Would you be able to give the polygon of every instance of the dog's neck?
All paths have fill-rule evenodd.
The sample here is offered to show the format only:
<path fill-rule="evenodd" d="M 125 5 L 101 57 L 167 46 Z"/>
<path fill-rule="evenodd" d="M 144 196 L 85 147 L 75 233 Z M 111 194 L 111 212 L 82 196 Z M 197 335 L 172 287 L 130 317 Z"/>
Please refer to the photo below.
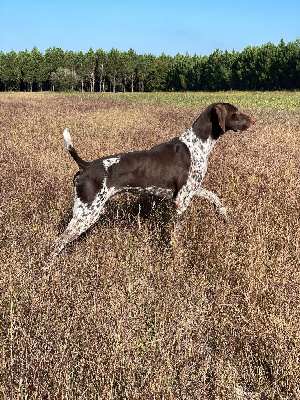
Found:
<path fill-rule="evenodd" d="M 206 159 L 211 151 L 214 145 L 217 141 L 218 139 L 213 138 L 213 136 L 209 135 L 205 140 L 198 136 L 194 130 L 193 126 L 189 129 L 179 137 L 179 140 L 186 144 L 186 145 L 189 149 L 192 156 L 198 158 L 197 156 L 201 157 Z"/>

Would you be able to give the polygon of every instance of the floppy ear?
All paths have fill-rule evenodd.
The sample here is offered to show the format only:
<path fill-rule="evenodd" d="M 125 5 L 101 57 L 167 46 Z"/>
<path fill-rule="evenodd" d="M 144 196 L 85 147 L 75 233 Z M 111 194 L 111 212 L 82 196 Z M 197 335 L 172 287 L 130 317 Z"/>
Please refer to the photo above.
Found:
<path fill-rule="evenodd" d="M 225 133 L 225 121 L 226 109 L 221 105 L 217 105 L 219 106 L 215 106 L 213 110 L 214 111 L 216 116 L 218 120 L 218 124 L 221 129 L 222 129 L 223 133 Z"/>

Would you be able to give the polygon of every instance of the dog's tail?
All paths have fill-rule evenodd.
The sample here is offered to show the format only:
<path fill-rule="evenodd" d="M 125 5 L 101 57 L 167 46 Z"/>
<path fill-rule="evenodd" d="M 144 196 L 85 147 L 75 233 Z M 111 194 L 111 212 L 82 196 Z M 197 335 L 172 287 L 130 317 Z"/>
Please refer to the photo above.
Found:
<path fill-rule="evenodd" d="M 77 153 L 74 147 L 73 146 L 70 133 L 69 132 L 66 128 L 63 133 L 63 137 L 64 139 L 65 145 L 68 151 L 80 168 L 84 169 L 89 163 L 83 160 Z"/>

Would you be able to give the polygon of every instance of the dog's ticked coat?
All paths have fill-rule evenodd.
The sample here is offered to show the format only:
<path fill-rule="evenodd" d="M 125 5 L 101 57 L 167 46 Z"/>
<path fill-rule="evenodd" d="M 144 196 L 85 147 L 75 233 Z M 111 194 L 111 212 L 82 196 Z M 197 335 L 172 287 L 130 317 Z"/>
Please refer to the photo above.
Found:
<path fill-rule="evenodd" d="M 65 245 L 78 237 L 96 222 L 107 200 L 115 194 L 127 191 L 132 192 L 145 192 L 160 196 L 173 198 L 177 208 L 177 227 L 194 196 L 203 197 L 215 205 L 217 211 L 226 218 L 226 210 L 222 205 L 217 195 L 201 187 L 201 183 L 207 170 L 208 156 L 214 145 L 223 133 L 229 130 L 237 131 L 244 131 L 254 124 L 255 120 L 251 117 L 239 112 L 237 108 L 228 103 L 215 103 L 207 107 L 188 130 L 179 137 L 148 150 L 120 154 L 102 158 L 89 162 L 82 160 L 74 149 L 69 132 L 65 130 L 63 134 L 67 149 L 78 165 L 79 169 L 74 178 L 75 199 L 72 218 L 65 231 L 57 240 L 53 246 L 53 254 L 59 254 Z"/>

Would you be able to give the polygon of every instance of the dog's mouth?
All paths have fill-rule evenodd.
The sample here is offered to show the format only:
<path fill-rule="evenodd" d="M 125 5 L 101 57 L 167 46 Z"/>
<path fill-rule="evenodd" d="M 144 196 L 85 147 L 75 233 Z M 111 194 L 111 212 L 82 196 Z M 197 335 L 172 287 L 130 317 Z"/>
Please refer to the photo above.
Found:
<path fill-rule="evenodd" d="M 239 128 L 235 127 L 236 128 L 231 128 L 234 132 L 239 133 L 240 133 L 246 130 L 254 125 L 256 121 L 252 116 L 251 118 L 250 116 L 249 121 L 245 122 L 247 123 L 241 124 Z"/>
<path fill-rule="evenodd" d="M 233 128 L 232 127 L 232 131 L 236 133 L 240 133 L 247 129 L 247 128 L 242 129 L 244 128 L 239 129 Z"/>
<path fill-rule="evenodd" d="M 235 126 L 236 127 L 231 127 L 227 130 L 231 130 L 236 133 L 240 133 L 248 129 L 251 125 L 248 126 L 244 125 L 240 125 L 239 127 Z"/>

